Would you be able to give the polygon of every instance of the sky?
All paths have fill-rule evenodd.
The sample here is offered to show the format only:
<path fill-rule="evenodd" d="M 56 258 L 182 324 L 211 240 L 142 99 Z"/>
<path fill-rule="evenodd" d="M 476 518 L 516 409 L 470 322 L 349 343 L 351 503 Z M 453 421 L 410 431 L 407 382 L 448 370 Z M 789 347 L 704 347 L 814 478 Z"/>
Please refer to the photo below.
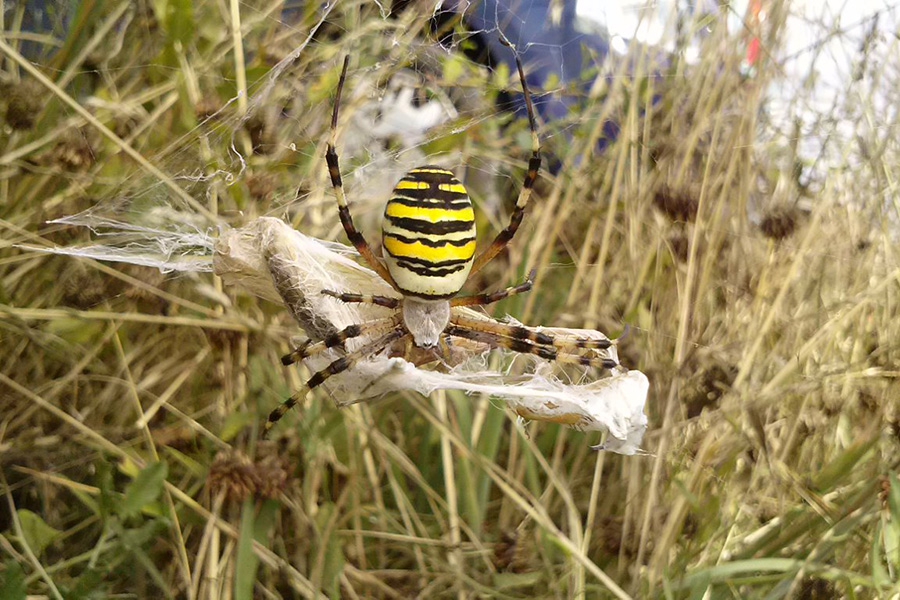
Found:
<path fill-rule="evenodd" d="M 900 76 L 900 0 L 784 0 L 789 8 L 783 45 L 763 68 L 774 69 L 766 94 L 765 121 L 773 138 L 782 135 L 787 142 L 799 140 L 798 153 L 803 160 L 823 168 L 845 164 L 847 144 L 878 127 L 878 119 L 892 123 L 889 117 L 897 111 L 897 89 Z M 691 3 L 686 0 L 577 0 L 577 18 L 590 20 L 609 31 L 613 49 L 624 53 L 630 39 L 662 48 L 674 49 L 674 9 L 686 10 Z M 751 0 L 734 0 L 729 17 L 729 31 L 740 32 Z M 868 40 L 875 40 L 865 54 L 869 58 L 864 75 L 860 76 L 862 49 Z M 694 0 L 693 4 L 715 11 L 719 0 Z M 764 7 L 771 0 L 763 0 Z"/>

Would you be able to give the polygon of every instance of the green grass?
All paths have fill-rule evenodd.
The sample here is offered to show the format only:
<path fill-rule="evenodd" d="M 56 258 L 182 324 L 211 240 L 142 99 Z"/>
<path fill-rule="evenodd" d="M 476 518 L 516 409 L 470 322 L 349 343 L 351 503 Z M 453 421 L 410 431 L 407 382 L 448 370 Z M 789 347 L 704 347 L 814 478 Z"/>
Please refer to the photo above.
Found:
<path fill-rule="evenodd" d="M 54 55 L 29 63 L 20 57 L 19 12 L 7 12 L 0 52 L 0 108 L 6 116 L 0 139 L 0 597 L 102 598 L 487 597 L 512 598 L 776 598 L 891 597 L 900 592 L 900 490 L 897 486 L 900 316 L 896 230 L 897 113 L 875 118 L 818 181 L 800 186 L 792 148 L 757 133 L 766 87 L 779 70 L 773 65 L 750 82 L 737 76 L 742 47 L 711 37 L 703 63 L 650 78 L 649 56 L 637 60 L 635 76 L 619 75 L 567 123 L 541 125 L 545 149 L 565 164 L 558 177 L 545 174 L 509 254 L 492 263 L 476 285 L 506 286 L 537 266 L 536 290 L 499 307 L 525 323 L 630 332 L 620 345 L 622 361 L 649 376 L 647 456 L 624 457 L 589 450 L 598 438 L 549 424 L 532 424 L 526 437 L 497 401 L 453 393 L 405 394 L 340 410 L 316 393 L 280 423 L 273 443 L 259 442 L 256 432 L 269 410 L 303 383 L 305 372 L 279 366 L 297 327 L 284 308 L 225 287 L 209 273 L 178 273 L 48 254 L 33 249 L 87 243 L 91 232 L 47 221 L 80 213 L 156 228 L 239 226 L 261 215 L 282 217 L 310 236 L 344 241 L 322 158 L 332 98 L 342 54 L 352 53 L 345 116 L 360 106 L 351 93 L 365 75 L 383 83 L 412 51 L 434 67 L 434 88 L 447 76 L 469 101 L 457 120 L 431 134 L 426 149 L 454 152 L 470 167 L 483 244 L 501 225 L 508 208 L 489 201 L 516 195 L 529 148 L 522 123 L 501 130 L 492 95 L 517 84 L 423 45 L 428 11 L 385 21 L 375 9 L 338 3 L 310 42 L 321 13 L 312 11 L 293 27 L 279 26 L 280 3 L 98 3 L 84 0 Z M 375 239 L 380 205 L 351 174 L 372 157 L 344 157 L 343 162 L 364 231 Z M 619 140 L 601 157 L 592 153 L 602 119 L 611 116 L 623 127 Z M 149 251 L 146 232 L 97 241 Z M 877 111 L 866 94 L 848 95 L 847 112 Z M 781 21 L 773 17 L 769 50 L 777 56 Z M 270 79 L 271 67 L 299 47 L 297 57 Z M 897 65 L 874 65 L 887 83 Z"/>

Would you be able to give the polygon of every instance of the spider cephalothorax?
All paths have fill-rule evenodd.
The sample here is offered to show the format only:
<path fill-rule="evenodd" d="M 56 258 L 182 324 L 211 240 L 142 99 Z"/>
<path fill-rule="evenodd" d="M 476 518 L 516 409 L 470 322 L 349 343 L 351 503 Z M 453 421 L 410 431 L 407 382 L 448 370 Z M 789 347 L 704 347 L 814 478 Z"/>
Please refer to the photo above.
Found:
<path fill-rule="evenodd" d="M 334 347 L 344 349 L 343 355 L 310 378 L 303 389 L 272 411 L 265 426 L 265 433 L 310 390 L 320 385 L 329 377 L 349 369 L 356 363 L 402 341 L 425 350 L 448 348 L 453 338 L 461 338 L 557 361 L 611 369 L 617 366 L 616 361 L 597 351 L 611 347 L 611 340 L 565 335 L 552 335 L 534 328 L 475 318 L 459 308 L 465 306 L 486 305 L 531 289 L 532 274 L 523 283 L 497 292 L 458 296 L 466 281 L 499 253 L 514 236 L 520 224 L 541 164 L 540 146 L 531 98 L 521 61 L 516 54 L 516 64 L 526 104 L 532 140 L 532 153 L 521 190 L 507 227 L 498 234 L 489 247 L 476 257 L 476 233 L 473 207 L 465 188 L 449 170 L 434 166 L 424 166 L 411 170 L 399 181 L 386 205 L 382 233 L 384 262 L 375 256 L 362 234 L 355 228 L 343 191 L 338 158 L 335 148 L 340 100 L 350 58 L 345 58 L 337 89 L 331 124 L 331 133 L 325 156 L 342 224 L 349 239 L 368 265 L 397 292 L 398 296 L 378 296 L 323 290 L 325 294 L 347 303 L 367 303 L 395 309 L 391 316 L 348 326 L 316 343 L 309 340 L 282 358 L 286 366 Z M 346 352 L 345 341 L 362 336 L 371 340 L 351 352 Z M 504 37 L 502 43 L 513 48 Z"/>

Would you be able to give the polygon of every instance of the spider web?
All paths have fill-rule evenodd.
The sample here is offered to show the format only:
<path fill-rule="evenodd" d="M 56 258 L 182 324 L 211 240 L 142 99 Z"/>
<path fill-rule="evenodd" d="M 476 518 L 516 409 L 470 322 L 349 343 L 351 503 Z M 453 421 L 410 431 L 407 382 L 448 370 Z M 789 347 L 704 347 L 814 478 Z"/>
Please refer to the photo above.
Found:
<path fill-rule="evenodd" d="M 242 59 L 236 60 L 235 38 L 202 30 L 203 3 L 182 14 L 155 15 L 171 37 L 194 41 L 188 47 L 169 42 L 159 49 L 160 66 L 125 74 L 102 88 L 113 95 L 160 76 L 154 69 L 182 69 L 185 75 L 151 102 L 111 103 L 89 94 L 81 103 L 95 114 L 116 110 L 109 120 L 122 125 L 121 138 L 138 147 L 152 136 L 152 122 L 162 113 L 181 135 L 146 154 L 143 165 L 121 160 L 96 168 L 91 204 L 74 214 L 59 215 L 53 223 L 90 228 L 95 242 L 86 247 L 56 249 L 62 254 L 145 265 L 173 272 L 211 271 L 223 233 L 243 231 L 260 218 L 275 217 L 316 240 L 342 239 L 322 157 L 340 61 L 346 52 L 353 57 L 341 113 L 338 150 L 355 221 L 371 243 L 378 239 L 379 216 L 391 187 L 404 172 L 427 161 L 460 170 L 490 228 L 496 231 L 504 226 L 506 199 L 518 189 L 529 144 L 517 82 L 509 58 L 496 44 L 502 29 L 526 64 L 541 122 L 541 136 L 549 169 L 559 179 L 600 157 L 623 136 L 624 113 L 620 103 L 635 82 L 663 82 L 639 101 L 645 114 L 668 102 L 662 89 L 686 76 L 682 71 L 730 41 L 751 50 L 753 35 L 765 39 L 765 26 L 748 18 L 748 3 L 716 8 L 673 2 L 640 9 L 638 2 L 623 2 L 616 10 L 590 11 L 591 3 L 520 2 L 411 3 L 396 11 L 383 4 L 331 3 L 315 7 L 289 4 L 273 12 L 261 4 L 241 3 Z M 801 162 L 800 185 L 819 190 L 830 172 L 866 165 L 865 154 L 871 148 L 897 153 L 897 108 L 897 4 L 884 1 L 849 23 L 836 3 L 818 11 L 806 2 L 790 3 L 777 30 L 791 32 L 788 43 L 764 40 L 761 52 L 769 54 L 764 73 L 752 73 L 756 64 L 721 64 L 720 69 L 745 69 L 748 80 L 765 79 L 759 138 L 778 151 L 767 158 L 777 171 L 790 172 Z M 640 400 L 601 424 L 628 452 L 635 452 L 647 421 L 642 412 L 646 388 Z M 551 246 L 545 214 L 538 225 L 526 223 L 510 255 L 511 264 L 527 272 L 529 238 Z M 126 53 L 140 14 L 123 14 L 113 36 Z M 255 280 L 252 268 L 243 281 L 252 292 L 276 302 L 284 296 Z M 863 208 L 881 210 L 895 200 L 884 187 Z M 476 391 L 496 374 L 476 370 L 469 391 Z M 840 181 L 849 200 L 863 197 L 850 178 Z M 535 41 L 529 30 L 540 22 L 555 33 Z M 433 373 L 423 374 L 421 391 L 438 388 Z M 348 247 L 324 244 L 336 257 L 352 255 Z M 847 102 L 850 85 L 867 103 Z M 178 34 L 179 19 L 188 19 L 191 32 Z M 531 381 L 539 389 L 552 379 L 542 374 Z M 317 335 L 314 315 L 301 324 Z M 574 265 L 549 265 L 576 276 Z M 114 55 L 103 65 L 115 73 Z M 569 393 L 580 386 L 557 382 Z M 234 75 L 243 65 L 247 82 Z M 354 282 L 367 292 L 365 276 Z M 595 108 L 607 99 L 614 108 Z M 610 425 L 628 418 L 628 427 Z M 754 215 L 764 207 L 749 206 Z"/>

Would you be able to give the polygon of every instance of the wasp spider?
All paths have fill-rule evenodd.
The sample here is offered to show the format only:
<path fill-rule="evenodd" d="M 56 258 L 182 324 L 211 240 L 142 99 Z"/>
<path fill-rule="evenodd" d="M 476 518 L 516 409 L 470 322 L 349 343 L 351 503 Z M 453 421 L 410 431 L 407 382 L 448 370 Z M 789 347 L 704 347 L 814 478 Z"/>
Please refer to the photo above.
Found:
<path fill-rule="evenodd" d="M 400 295 L 396 297 L 322 291 L 342 302 L 374 304 L 396 310 L 392 316 L 351 325 L 316 342 L 307 341 L 281 359 L 287 366 L 331 348 L 339 348 L 343 355 L 307 380 L 305 387 L 270 413 L 264 431 L 264 435 L 307 393 L 331 377 L 397 343 L 446 356 L 453 338 L 461 338 L 554 361 L 613 369 L 618 363 L 594 351 L 610 348 L 610 340 L 550 334 L 525 326 L 499 323 L 471 317 L 457 307 L 491 304 L 532 288 L 533 271 L 523 283 L 497 292 L 457 297 L 467 280 L 504 249 L 519 227 L 541 165 L 540 146 L 531 97 L 520 58 L 516 54 L 516 64 L 525 99 L 532 138 L 532 153 L 518 199 L 507 227 L 498 234 L 489 247 L 476 256 L 476 231 L 472 203 L 462 183 L 448 170 L 433 165 L 412 169 L 399 181 L 385 207 L 382 234 L 384 261 L 376 257 L 361 233 L 355 228 L 344 193 L 335 145 L 340 101 L 350 58 L 344 60 L 333 109 L 329 141 L 325 156 L 342 224 L 346 234 L 366 263 Z M 345 341 L 365 336 L 371 341 L 348 353 Z M 504 44 L 516 51 L 506 39 Z"/>

